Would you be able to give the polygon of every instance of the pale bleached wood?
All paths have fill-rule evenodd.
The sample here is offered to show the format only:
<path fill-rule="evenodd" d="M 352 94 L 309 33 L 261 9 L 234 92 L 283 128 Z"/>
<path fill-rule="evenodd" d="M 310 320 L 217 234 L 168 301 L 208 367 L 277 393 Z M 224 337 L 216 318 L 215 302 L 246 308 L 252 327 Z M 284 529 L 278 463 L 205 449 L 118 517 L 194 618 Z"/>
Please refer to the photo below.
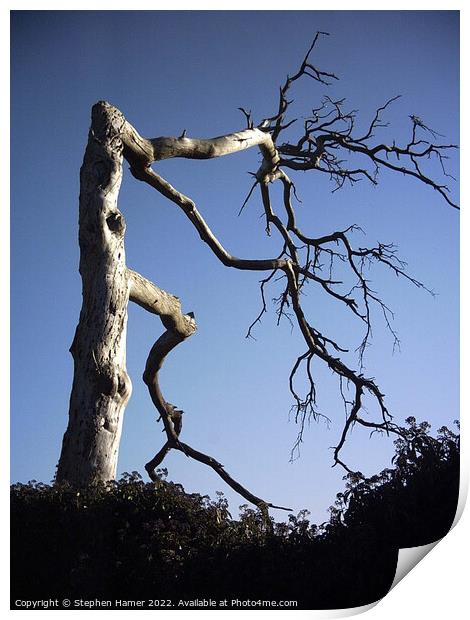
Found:
<path fill-rule="evenodd" d="M 125 221 L 117 206 L 117 199 L 122 177 L 122 144 L 119 137 L 124 117 L 116 110 L 98 103 L 93 107 L 91 128 L 80 176 L 79 222 L 80 268 L 83 301 L 79 322 L 71 348 L 74 364 L 74 376 L 70 402 L 68 426 L 64 438 L 55 480 L 78 486 L 115 478 L 124 409 L 131 393 L 131 383 L 126 370 L 126 335 L 129 276 L 126 268 L 124 243 Z"/>
<path fill-rule="evenodd" d="M 269 176 L 276 170 L 280 161 L 280 157 L 269 132 L 263 130 L 257 127 L 250 128 L 225 135 L 207 139 L 186 137 L 185 132 L 179 137 L 167 137 L 145 138 L 124 118 L 117 108 L 106 102 L 99 102 L 108 109 L 110 114 L 116 113 L 121 115 L 123 120 L 119 135 L 124 147 L 124 157 L 131 164 L 131 168 L 140 169 L 148 167 L 155 162 L 171 158 L 202 159 L 214 158 L 232 154 L 257 146 L 260 150 L 263 157 L 262 163 L 256 175 L 259 181 L 267 181 Z"/>

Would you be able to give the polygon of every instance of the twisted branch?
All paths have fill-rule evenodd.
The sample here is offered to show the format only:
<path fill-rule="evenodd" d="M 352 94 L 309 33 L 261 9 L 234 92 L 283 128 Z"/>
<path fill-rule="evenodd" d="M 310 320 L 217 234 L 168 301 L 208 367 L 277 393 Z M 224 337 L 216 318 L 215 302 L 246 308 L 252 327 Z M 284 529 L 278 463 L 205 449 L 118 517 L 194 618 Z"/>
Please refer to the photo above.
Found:
<path fill-rule="evenodd" d="M 457 147 L 451 144 L 435 144 L 428 141 L 429 134 L 435 139 L 439 134 L 414 115 L 410 116 L 412 124 L 411 136 L 405 145 L 387 144 L 375 140 L 376 131 L 388 125 L 382 118 L 388 107 L 398 100 L 399 96 L 393 97 L 378 108 L 362 135 L 356 132 L 356 110 L 345 110 L 344 99 L 334 100 L 327 96 L 305 121 L 298 139 L 278 145 L 279 136 L 296 121 L 286 119 L 291 103 L 286 96 L 295 83 L 304 76 L 324 85 L 337 76 L 313 66 L 310 57 L 322 33 L 317 33 L 297 72 L 287 78 L 280 90 L 277 112 L 254 126 L 252 113 L 240 108 L 246 118 L 247 128 L 238 132 L 207 140 L 190 138 L 186 136 L 145 139 L 122 117 L 122 139 L 125 157 L 135 178 L 145 182 L 180 208 L 216 257 L 226 266 L 242 270 L 270 272 L 261 282 L 262 309 L 248 329 L 248 336 L 267 310 L 264 288 L 273 281 L 284 280 L 284 290 L 276 300 L 278 319 L 290 316 L 286 309 L 290 308 L 307 347 L 306 352 L 299 356 L 289 378 L 290 390 L 294 398 L 295 419 L 301 425 L 296 445 L 300 444 L 306 420 L 321 415 L 316 410 L 316 393 L 312 364 L 318 358 L 340 378 L 340 390 L 347 413 L 344 427 L 334 453 L 334 462 L 351 471 L 339 456 L 349 430 L 357 423 L 380 432 L 401 434 L 401 430 L 392 422 L 381 391 L 373 379 L 363 376 L 363 356 L 371 335 L 371 308 L 374 304 L 381 310 L 395 346 L 399 346 L 399 339 L 392 326 L 393 312 L 371 287 L 365 271 L 374 264 L 381 264 L 419 288 L 429 290 L 418 280 L 407 273 L 406 264 L 397 256 L 394 244 L 380 243 L 373 247 L 354 247 L 350 236 L 360 228 L 354 225 L 321 237 L 308 236 L 298 227 L 291 199 L 296 189 L 285 170 L 316 171 L 330 176 L 338 191 L 346 181 L 353 184 L 364 178 L 376 185 L 379 171 L 383 168 L 414 178 L 438 192 L 451 207 L 459 208 L 449 197 L 449 188 L 424 172 L 423 163 L 431 158 L 437 159 L 444 175 L 450 177 L 445 168 L 448 151 Z M 262 162 L 241 212 L 255 188 L 259 187 L 268 236 L 274 231 L 280 236 L 282 250 L 276 258 L 252 259 L 233 256 L 215 236 L 192 200 L 176 189 L 151 168 L 151 163 L 172 157 L 203 159 L 235 153 L 253 146 L 260 148 Z M 302 307 L 300 294 L 308 283 L 318 287 L 325 294 L 341 304 L 365 325 L 365 333 L 358 348 L 359 372 L 349 368 L 336 354 L 347 351 L 308 322 Z M 242 492 L 216 461 L 182 443 L 172 421 L 172 414 L 159 389 L 158 372 L 166 354 L 186 337 L 171 324 L 154 345 L 148 359 L 145 379 L 154 402 L 162 417 L 167 435 L 167 443 L 147 466 L 150 474 L 171 448 L 176 448 L 214 468 L 232 487 L 254 503 L 261 502 L 242 488 Z M 365 393 L 371 395 L 375 401 L 380 415 L 380 421 L 366 421 L 359 417 Z M 297 394 L 293 378 L 305 361 L 309 389 L 304 399 Z M 283 184 L 282 214 L 278 214 L 271 201 L 269 186 L 277 181 Z M 346 266 L 351 282 L 345 283 L 334 277 L 338 266 Z M 364 167 L 350 166 L 347 160 L 351 154 L 363 157 Z M 352 386 L 354 394 L 353 400 L 347 400 L 343 391 L 343 381 Z"/>
<path fill-rule="evenodd" d="M 192 313 L 182 315 L 180 303 L 178 298 L 163 291 L 139 274 L 128 269 L 130 284 L 130 299 L 148 311 L 158 315 L 167 329 L 157 340 L 152 347 L 148 356 L 144 373 L 143 379 L 148 388 L 153 403 L 159 412 L 167 438 L 166 442 L 153 458 L 144 466 L 152 481 L 158 480 L 155 470 L 160 464 L 171 449 L 179 450 L 187 456 L 212 468 L 231 488 L 248 501 L 257 506 L 266 513 L 267 508 L 275 508 L 283 510 L 292 510 L 265 501 L 256 496 L 231 477 L 222 464 L 212 457 L 195 449 L 188 444 L 181 441 L 182 423 L 183 412 L 164 399 L 159 383 L 159 373 L 168 354 L 176 347 L 196 331 L 196 323 Z"/>

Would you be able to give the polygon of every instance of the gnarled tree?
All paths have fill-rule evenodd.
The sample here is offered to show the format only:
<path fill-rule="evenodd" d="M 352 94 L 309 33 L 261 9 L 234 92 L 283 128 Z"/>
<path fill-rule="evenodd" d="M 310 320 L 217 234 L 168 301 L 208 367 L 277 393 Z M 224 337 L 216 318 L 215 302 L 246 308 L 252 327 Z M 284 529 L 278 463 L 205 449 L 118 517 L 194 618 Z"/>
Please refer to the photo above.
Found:
<path fill-rule="evenodd" d="M 319 69 L 309 59 L 322 33 L 318 33 L 296 73 L 288 77 L 280 90 L 276 113 L 255 123 L 250 112 L 240 108 L 246 119 L 246 129 L 211 139 L 195 139 L 188 136 L 143 138 L 116 107 L 102 101 L 93 106 L 88 143 L 81 172 L 79 232 L 80 268 L 83 284 L 83 306 L 71 351 L 75 366 L 68 427 L 64 437 L 56 479 L 78 486 L 115 478 L 123 411 L 132 391 L 124 360 L 128 300 L 159 316 L 165 329 L 151 349 L 143 377 L 166 432 L 166 443 L 145 467 L 152 481 L 156 479 L 155 469 L 172 448 L 213 468 L 236 492 L 260 507 L 274 506 L 260 499 L 234 480 L 214 458 L 202 453 L 181 440 L 183 412 L 164 399 L 159 383 L 159 372 L 168 353 L 196 331 L 194 314 L 182 312 L 180 300 L 126 266 L 124 245 L 125 221 L 116 204 L 125 158 L 135 179 L 145 182 L 181 209 L 204 243 L 226 267 L 266 273 L 261 282 L 262 309 L 247 333 L 248 337 L 266 310 L 265 287 L 273 280 L 283 280 L 283 292 L 276 301 L 279 319 L 290 309 L 306 347 L 293 366 L 289 379 L 299 430 L 297 444 L 302 440 L 304 426 L 309 417 L 316 417 L 316 389 L 311 367 L 313 359 L 320 360 L 339 377 L 339 388 L 348 414 L 334 453 L 334 462 L 351 471 L 339 455 L 351 427 L 356 423 L 375 431 L 402 434 L 401 428 L 393 423 L 382 393 L 375 381 L 362 375 L 362 358 L 371 334 L 371 307 L 377 304 L 394 338 L 390 309 L 371 288 L 363 270 L 372 263 L 380 263 L 419 288 L 425 286 L 408 274 L 393 245 L 380 243 L 371 247 L 354 247 L 351 234 L 356 225 L 319 237 L 311 236 L 298 227 L 293 201 L 295 186 L 288 174 L 299 170 L 328 175 L 336 189 L 364 178 L 375 184 L 381 167 L 415 179 L 438 192 L 449 206 L 459 209 L 450 197 L 448 187 L 425 173 L 427 159 L 437 158 L 445 178 L 447 153 L 457 146 L 438 142 L 438 134 L 415 115 L 410 116 L 410 138 L 403 144 L 378 142 L 375 132 L 384 125 L 383 115 L 398 97 L 391 98 L 377 110 L 363 131 L 356 130 L 356 111 L 346 111 L 344 100 L 334 100 L 326 96 L 302 124 L 290 118 L 289 91 L 297 80 L 308 77 L 325 86 L 337 77 Z M 258 147 L 263 159 L 242 209 L 256 190 L 260 194 L 268 236 L 275 232 L 280 238 L 279 253 L 274 257 L 254 259 L 233 256 L 213 233 L 193 201 L 171 185 L 150 166 L 167 158 L 206 159 L 228 155 L 253 147 Z M 309 282 L 352 312 L 366 328 L 359 349 L 359 371 L 352 369 L 340 357 L 347 350 L 316 328 L 303 312 L 301 292 Z M 362 400 L 367 393 L 378 403 L 379 419 L 365 419 Z M 282 184 L 283 198 L 280 213 L 275 209 L 270 194 L 271 184 Z M 297 393 L 294 378 L 304 367 L 309 387 L 305 397 Z M 302 125 L 296 139 L 283 143 L 286 128 Z M 349 286 L 337 278 L 338 268 L 346 268 L 350 278 Z M 342 389 L 345 382 L 351 387 L 351 397 Z"/>

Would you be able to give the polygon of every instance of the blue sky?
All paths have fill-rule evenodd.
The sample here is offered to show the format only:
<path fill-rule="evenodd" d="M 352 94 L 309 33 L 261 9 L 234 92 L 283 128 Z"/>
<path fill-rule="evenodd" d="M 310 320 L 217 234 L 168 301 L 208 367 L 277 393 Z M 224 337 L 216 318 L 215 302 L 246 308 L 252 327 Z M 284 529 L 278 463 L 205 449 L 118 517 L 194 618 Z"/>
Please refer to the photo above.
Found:
<path fill-rule="evenodd" d="M 93 102 L 104 98 L 120 108 L 143 136 L 180 135 L 185 128 L 190 136 L 210 137 L 241 129 L 246 124 L 237 107 L 251 108 L 256 120 L 272 114 L 277 105 L 277 91 L 287 74 L 296 70 L 317 29 L 332 33 L 319 44 L 312 59 L 320 68 L 335 72 L 341 79 L 329 88 L 304 80 L 293 93 L 299 118 L 318 104 L 324 94 L 346 98 L 364 124 L 390 96 L 403 95 L 386 116 L 392 125 L 383 134 L 405 140 L 410 130 L 409 114 L 417 114 L 452 143 L 459 143 L 459 28 L 457 12 L 119 12 L 16 12 L 13 16 L 12 40 L 11 321 L 12 332 L 11 389 L 11 480 L 52 480 L 65 428 L 73 368 L 69 351 L 81 304 L 77 234 L 79 175 Z M 333 424 L 313 423 L 306 431 L 299 459 L 288 462 L 298 429 L 289 417 L 288 371 L 305 346 L 287 322 L 276 328 L 273 308 L 256 329 L 256 341 L 245 339 L 246 330 L 259 311 L 258 274 L 229 270 L 220 265 L 176 207 L 125 172 L 119 205 L 127 220 L 126 247 L 128 265 L 182 299 L 183 309 L 195 311 L 199 332 L 173 352 L 161 374 L 165 397 L 185 409 L 184 437 L 190 444 L 222 461 L 230 473 L 263 499 L 297 509 L 308 508 L 317 523 L 327 519 L 326 509 L 343 486 L 343 471 L 332 467 L 332 446 L 337 443 L 344 414 L 336 382 L 321 366 L 317 366 L 319 409 L 331 418 Z M 434 298 L 376 267 L 371 274 L 375 288 L 396 313 L 395 326 L 402 342 L 401 353 L 392 354 L 392 342 L 377 312 L 373 337 L 366 359 L 366 375 L 373 375 L 387 396 L 389 408 L 398 423 L 409 415 L 431 422 L 434 430 L 458 417 L 458 215 L 429 187 L 383 172 L 377 189 L 364 182 L 331 195 L 332 187 L 315 173 L 293 175 L 300 196 L 299 219 L 305 231 L 315 237 L 357 223 L 367 232 L 354 238 L 358 244 L 395 241 L 412 274 L 437 293 Z M 259 201 L 255 196 L 239 218 L 237 214 L 251 183 L 247 172 L 257 168 L 258 152 L 244 152 L 215 161 L 164 161 L 155 168 L 180 190 L 192 197 L 222 243 L 236 256 L 264 257 L 280 246 L 277 239 L 266 240 Z M 126 410 L 118 471 L 140 471 L 164 440 L 141 376 L 148 351 L 162 329 L 159 320 L 130 305 L 128 333 L 128 370 L 133 381 L 133 395 Z M 360 343 L 362 327 L 312 287 L 304 303 L 312 323 L 353 348 Z M 213 472 L 175 452 L 164 461 L 171 479 L 182 483 L 188 491 L 206 493 L 225 492 L 234 509 L 243 502 Z M 392 440 L 354 430 L 343 454 L 352 467 L 371 474 L 390 464 Z M 449 171 L 458 174 L 456 152 Z"/>

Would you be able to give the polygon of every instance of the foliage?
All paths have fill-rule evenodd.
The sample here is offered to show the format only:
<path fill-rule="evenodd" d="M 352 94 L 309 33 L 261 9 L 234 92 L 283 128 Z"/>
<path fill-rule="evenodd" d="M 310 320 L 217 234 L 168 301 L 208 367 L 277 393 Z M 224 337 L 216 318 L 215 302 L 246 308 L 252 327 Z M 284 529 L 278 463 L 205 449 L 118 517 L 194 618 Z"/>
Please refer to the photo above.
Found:
<path fill-rule="evenodd" d="M 443 426 L 435 439 L 429 435 L 429 423 L 417 424 L 414 418 L 408 418 L 406 433 L 397 441 L 393 466 L 368 479 L 358 474 L 347 474 L 345 491 L 338 494 L 328 522 L 319 526 L 309 523 L 307 511 L 289 515 L 288 522 L 276 523 L 259 510 L 243 505 L 238 519 L 232 519 L 226 498 L 219 492 L 216 500 L 197 494 L 186 494 L 182 486 L 166 480 L 167 470 L 158 470 L 158 482 L 145 484 L 137 472 L 126 474 L 118 481 L 75 490 L 64 484 L 46 485 L 35 481 L 12 485 L 12 597 L 25 599 L 66 598 L 191 599 L 197 598 L 228 599 L 298 600 L 298 608 L 353 607 L 373 602 L 386 594 L 394 577 L 398 548 L 425 544 L 439 539 L 448 532 L 454 517 L 458 495 L 459 436 Z"/>
<path fill-rule="evenodd" d="M 395 441 L 396 453 L 392 460 L 394 469 L 384 469 L 381 473 L 366 479 L 359 473 L 346 475 L 346 491 L 337 495 L 335 506 L 330 507 L 330 523 L 327 531 L 337 531 L 342 529 L 367 531 L 367 535 L 380 538 L 400 548 L 419 546 L 436 541 L 448 532 L 454 519 L 459 489 L 459 466 L 460 436 L 444 426 L 438 430 L 437 439 L 429 435 L 430 426 L 427 422 L 417 423 L 413 416 L 406 419 L 408 427 L 401 429 L 404 435 Z"/>

